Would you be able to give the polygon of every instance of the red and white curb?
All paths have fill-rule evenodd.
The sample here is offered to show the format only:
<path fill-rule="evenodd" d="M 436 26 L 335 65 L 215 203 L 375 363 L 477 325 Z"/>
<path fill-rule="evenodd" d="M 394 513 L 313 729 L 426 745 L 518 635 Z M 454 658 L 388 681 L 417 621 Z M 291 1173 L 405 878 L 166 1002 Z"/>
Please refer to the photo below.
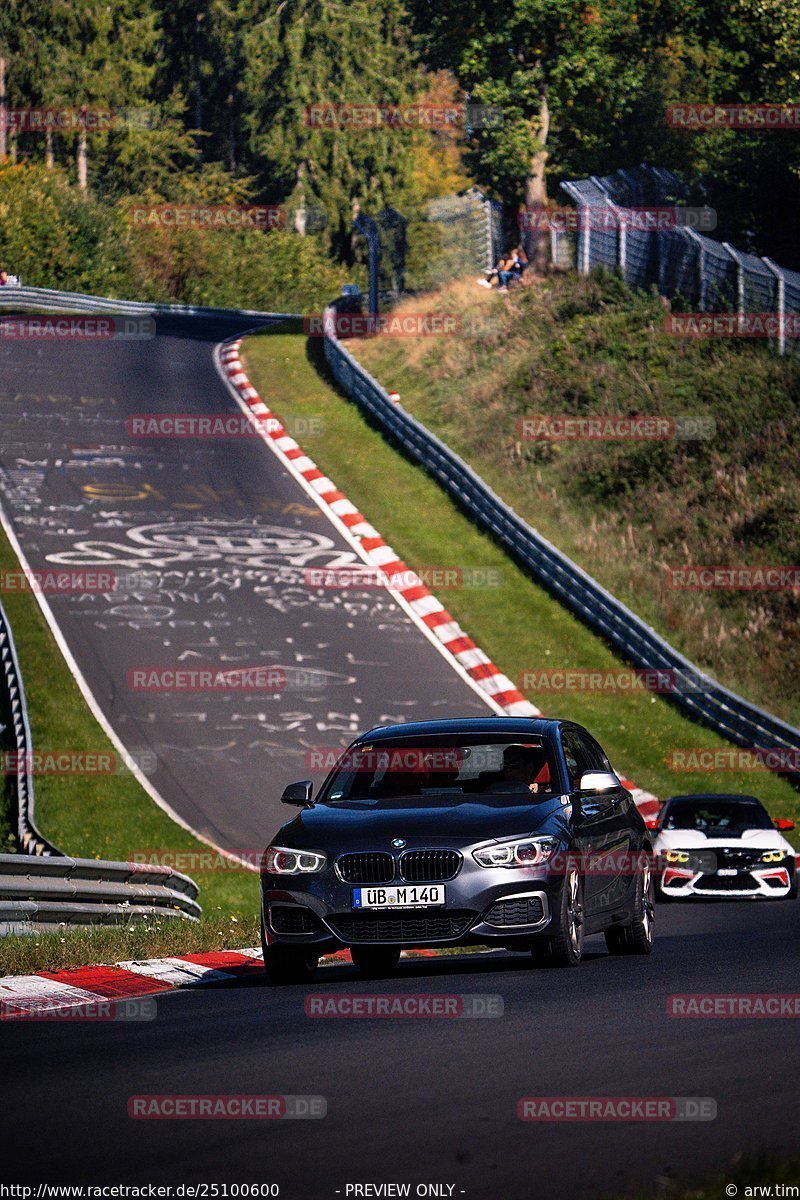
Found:
<path fill-rule="evenodd" d="M 387 589 L 399 597 L 405 609 L 427 636 L 435 638 L 439 649 L 495 710 L 508 715 L 537 717 L 543 715 L 489 659 L 421 580 L 399 557 L 366 518 L 322 471 L 287 432 L 281 421 L 268 407 L 248 378 L 241 361 L 241 338 L 222 345 L 217 357 L 218 368 L 242 407 L 254 420 L 263 437 L 325 512 L 325 505 L 335 524 L 344 531 L 365 562 L 378 569 L 387 580 Z M 660 806 L 656 796 L 623 778 L 645 820 L 656 814 Z"/>
<path fill-rule="evenodd" d="M 219 951 L 137 961 L 124 961 L 111 966 L 87 966 L 59 971 L 0 978 L 0 1020 L 43 1018 L 76 1010 L 82 1013 L 103 1006 L 104 1012 L 110 1003 L 166 993 L 180 988 L 260 978 L 264 972 L 261 948 L 248 948 L 237 951 Z M 350 965 L 350 954 L 343 950 L 321 958 L 320 966 Z M 436 957 L 435 950 L 402 951 L 403 959 Z"/>

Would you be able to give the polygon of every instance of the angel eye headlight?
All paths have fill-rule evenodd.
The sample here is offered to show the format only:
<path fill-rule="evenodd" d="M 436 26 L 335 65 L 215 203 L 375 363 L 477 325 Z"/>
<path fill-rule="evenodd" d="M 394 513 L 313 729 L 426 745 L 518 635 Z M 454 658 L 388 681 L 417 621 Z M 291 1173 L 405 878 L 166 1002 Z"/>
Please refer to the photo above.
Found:
<path fill-rule="evenodd" d="M 690 856 L 688 852 L 680 850 L 666 850 L 664 853 L 664 857 L 665 861 L 671 864 L 688 864 L 690 860 Z"/>
<path fill-rule="evenodd" d="M 325 854 L 304 850 L 297 850 L 273 846 L 268 848 L 265 854 L 263 862 L 263 868 L 266 873 L 274 875 L 292 875 L 309 874 L 321 872 L 327 863 Z"/>
<path fill-rule="evenodd" d="M 473 857 L 482 867 L 497 867 L 516 868 L 536 865 L 545 861 L 557 850 L 559 843 L 555 837 L 540 836 L 493 844 L 473 851 Z"/>
<path fill-rule="evenodd" d="M 764 863 L 775 863 L 783 861 L 788 856 L 786 852 L 782 850 L 772 850 L 764 852 L 761 856 L 761 861 Z"/>

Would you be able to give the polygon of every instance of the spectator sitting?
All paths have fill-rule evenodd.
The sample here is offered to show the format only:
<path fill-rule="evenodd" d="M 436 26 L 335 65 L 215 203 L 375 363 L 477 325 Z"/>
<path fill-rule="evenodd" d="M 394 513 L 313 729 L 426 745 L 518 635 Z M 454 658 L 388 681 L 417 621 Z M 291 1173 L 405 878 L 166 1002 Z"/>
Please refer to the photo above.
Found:
<path fill-rule="evenodd" d="M 527 257 L 522 247 L 516 247 L 502 255 L 497 266 L 488 271 L 485 279 L 479 280 L 480 286 L 492 287 L 496 279 L 500 291 L 506 292 L 510 283 L 519 282 L 525 269 L 529 266 Z"/>
<path fill-rule="evenodd" d="M 510 256 L 504 253 L 500 258 L 497 265 L 486 272 L 486 277 L 478 281 L 484 287 L 491 288 L 497 282 L 499 284 L 500 272 L 508 270 L 511 262 Z"/>

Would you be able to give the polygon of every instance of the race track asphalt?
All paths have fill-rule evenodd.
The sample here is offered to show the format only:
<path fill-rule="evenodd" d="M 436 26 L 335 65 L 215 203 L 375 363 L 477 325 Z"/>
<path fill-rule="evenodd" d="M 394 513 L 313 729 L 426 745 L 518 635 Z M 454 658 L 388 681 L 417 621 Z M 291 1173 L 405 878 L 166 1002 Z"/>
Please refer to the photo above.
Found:
<path fill-rule="evenodd" d="M 63 635 L 105 716 L 162 797 L 189 826 L 217 846 L 244 852 L 252 862 L 285 817 L 278 800 L 285 783 L 306 777 L 320 783 L 326 771 L 309 764 L 308 754 L 347 745 L 355 734 L 378 723 L 456 715 L 485 716 L 491 711 L 384 589 L 354 590 L 308 586 L 307 568 L 356 564 L 358 555 L 259 437 L 141 439 L 127 419 L 143 414 L 242 415 L 213 366 L 213 346 L 243 329 L 243 320 L 160 317 L 156 336 L 145 340 L 0 340 L 0 502 L 33 570 L 113 573 L 114 591 L 50 595 L 48 599 Z M 184 692 L 144 690 L 132 671 L 152 668 L 276 668 L 264 689 Z"/>
<path fill-rule="evenodd" d="M 656 950 L 650 958 L 611 958 L 601 938 L 588 939 L 586 958 L 577 970 L 536 970 L 520 955 L 499 955 L 405 961 L 393 981 L 361 981 L 349 965 L 321 968 L 311 985 L 275 989 L 255 984 L 199 988 L 158 997 L 156 1020 L 141 1024 L 7 1023 L 0 1029 L 0 1057 L 8 1103 L 2 1118 L 6 1147 L 2 1175 L 10 1181 L 107 1183 L 278 1183 L 283 1200 L 334 1200 L 355 1183 L 417 1183 L 454 1184 L 452 1195 L 481 1200 L 573 1200 L 621 1193 L 639 1183 L 655 1196 L 669 1181 L 693 1179 L 745 1155 L 767 1150 L 780 1157 L 800 1152 L 796 1100 L 800 1047 L 792 1019 L 677 1019 L 667 1015 L 667 996 L 690 993 L 796 992 L 798 976 L 797 903 L 716 903 L 659 906 Z M 711 1122 L 651 1123 L 530 1123 L 516 1118 L 517 1103 L 522 1096 L 712 1097 L 718 1109 Z M 126 1115 L 129 1096 L 175 1094 L 279 1094 L 324 1096 L 328 1114 L 320 1120 L 135 1120 Z M 320 1019 L 305 1016 L 306 996 L 351 993 L 425 995 L 481 994 L 503 997 L 504 1015 L 496 1019 Z"/>

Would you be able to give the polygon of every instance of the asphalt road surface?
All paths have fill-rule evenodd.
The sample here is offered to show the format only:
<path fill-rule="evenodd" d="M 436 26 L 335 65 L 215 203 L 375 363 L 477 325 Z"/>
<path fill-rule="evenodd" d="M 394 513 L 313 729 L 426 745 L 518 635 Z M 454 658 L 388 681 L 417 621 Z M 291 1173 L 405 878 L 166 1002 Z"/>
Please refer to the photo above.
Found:
<path fill-rule="evenodd" d="M 483 1200 L 571 1200 L 620 1193 L 638 1183 L 657 1194 L 666 1181 L 693 1179 L 732 1161 L 735 1155 L 768 1149 L 781 1157 L 800 1152 L 796 1099 L 800 1049 L 792 1019 L 676 1019 L 666 1014 L 669 994 L 795 992 L 798 978 L 797 903 L 715 903 L 659 906 L 657 946 L 651 958 L 611 958 L 599 937 L 587 942 L 587 957 L 577 970 L 535 970 L 519 955 L 405 961 L 393 981 L 362 982 L 348 965 L 321 968 L 311 986 L 276 989 L 254 984 L 201 988 L 159 996 L 156 1020 L 145 1024 L 14 1024 L 0 1026 L 0 1052 L 5 1086 L 3 1175 L 9 1182 L 158 1183 L 278 1183 L 282 1200 L 335 1200 L 352 1183 L 422 1183 L 453 1185 L 452 1195 Z M 517 1119 L 517 1103 L 523 1096 L 711 1097 L 718 1107 L 713 1121 L 661 1123 L 530 1123 Z M 129 1096 L 175 1094 L 280 1094 L 325 1096 L 328 1114 L 320 1120 L 135 1120 L 126 1115 Z M 318 1019 L 305 1016 L 306 996 L 322 993 L 340 996 L 350 993 L 502 996 L 505 1015 L 496 1019 Z"/>
<path fill-rule="evenodd" d="M 384 590 L 340 590 L 307 586 L 306 568 L 359 562 L 354 551 L 258 437 L 145 439 L 133 435 L 129 418 L 146 414 L 236 415 L 241 413 L 212 366 L 214 344 L 243 330 L 243 320 L 164 317 L 150 340 L 0 340 L 0 501 L 33 571 L 105 572 L 114 576 L 114 590 L 52 594 L 48 600 L 65 638 L 106 718 L 175 813 L 216 845 L 258 854 L 283 818 L 278 799 L 287 781 L 325 776 L 308 766 L 307 753 L 348 744 L 356 733 L 375 724 L 455 715 L 486 716 L 488 708 Z M 150 668 L 275 668 L 264 689 L 188 692 L 150 691 Z"/>

